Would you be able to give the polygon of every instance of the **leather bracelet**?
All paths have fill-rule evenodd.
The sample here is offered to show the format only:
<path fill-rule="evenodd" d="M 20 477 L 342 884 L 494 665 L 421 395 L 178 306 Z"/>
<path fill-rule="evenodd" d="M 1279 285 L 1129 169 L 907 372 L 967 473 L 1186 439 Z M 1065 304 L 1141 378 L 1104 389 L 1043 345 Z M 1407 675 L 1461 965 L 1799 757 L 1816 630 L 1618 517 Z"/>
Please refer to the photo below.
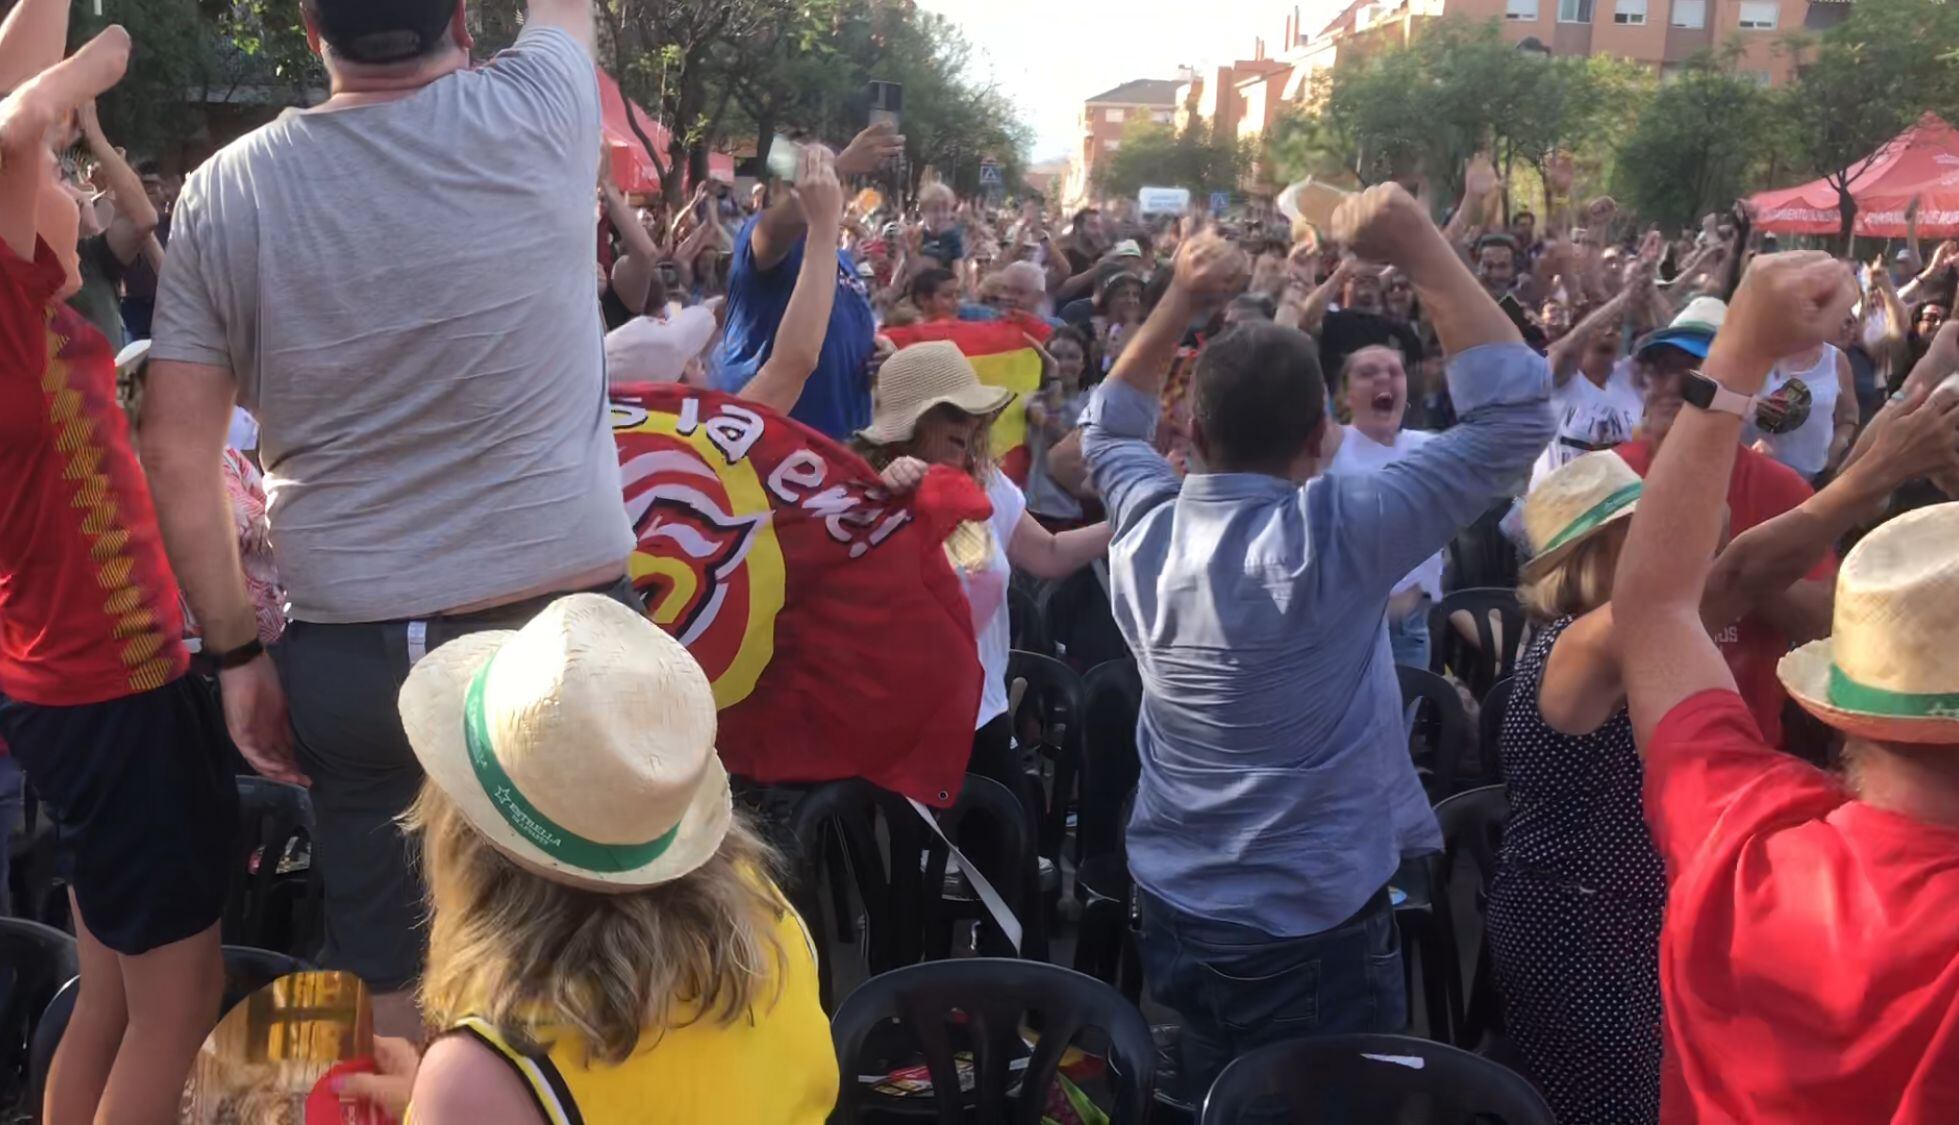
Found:
<path fill-rule="evenodd" d="M 266 652 L 265 647 L 259 638 L 255 637 L 247 643 L 225 652 L 212 654 L 210 660 L 220 671 L 238 668 L 250 663 Z"/>

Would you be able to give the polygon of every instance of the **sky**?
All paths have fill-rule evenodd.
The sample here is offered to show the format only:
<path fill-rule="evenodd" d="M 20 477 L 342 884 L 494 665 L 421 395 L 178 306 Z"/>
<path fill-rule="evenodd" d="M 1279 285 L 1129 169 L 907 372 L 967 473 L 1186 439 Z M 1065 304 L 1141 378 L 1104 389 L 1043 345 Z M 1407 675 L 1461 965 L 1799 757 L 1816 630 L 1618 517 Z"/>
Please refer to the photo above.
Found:
<path fill-rule="evenodd" d="M 1078 150 L 1080 109 L 1085 99 L 1136 78 L 1174 78 L 1179 65 L 1201 67 L 1251 55 L 1255 37 L 1264 36 L 1269 54 L 1276 54 L 1292 4 L 1286 0 L 919 0 L 919 7 L 947 16 L 959 23 L 975 48 L 975 78 L 992 78 L 1014 97 L 1038 136 L 1032 155 L 1037 162 Z M 1339 0 L 1298 0 L 1304 23 L 1311 31 L 1339 10 Z"/>

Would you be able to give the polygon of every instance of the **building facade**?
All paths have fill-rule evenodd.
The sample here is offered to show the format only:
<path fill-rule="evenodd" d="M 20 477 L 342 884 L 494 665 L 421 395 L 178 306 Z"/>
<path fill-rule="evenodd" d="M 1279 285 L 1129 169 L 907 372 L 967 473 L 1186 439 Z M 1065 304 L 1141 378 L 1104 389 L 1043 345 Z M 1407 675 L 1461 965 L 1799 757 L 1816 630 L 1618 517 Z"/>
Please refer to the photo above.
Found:
<path fill-rule="evenodd" d="M 1133 124 L 1142 121 L 1169 126 L 1175 125 L 1179 79 L 1137 79 L 1090 98 L 1085 102 L 1081 122 L 1081 148 L 1069 171 L 1067 196 L 1072 200 L 1086 199 L 1091 195 L 1098 163 L 1119 150 L 1125 131 Z"/>

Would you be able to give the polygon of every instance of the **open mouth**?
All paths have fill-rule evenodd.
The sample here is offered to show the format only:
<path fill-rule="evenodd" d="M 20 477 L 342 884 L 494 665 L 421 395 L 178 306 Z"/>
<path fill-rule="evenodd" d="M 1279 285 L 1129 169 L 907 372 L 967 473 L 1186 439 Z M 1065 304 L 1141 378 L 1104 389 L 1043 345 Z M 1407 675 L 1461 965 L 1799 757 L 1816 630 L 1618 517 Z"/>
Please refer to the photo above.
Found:
<path fill-rule="evenodd" d="M 1388 413 L 1392 411 L 1395 405 L 1395 396 L 1390 392 L 1383 392 L 1375 395 L 1371 402 L 1372 408 L 1381 413 Z"/>

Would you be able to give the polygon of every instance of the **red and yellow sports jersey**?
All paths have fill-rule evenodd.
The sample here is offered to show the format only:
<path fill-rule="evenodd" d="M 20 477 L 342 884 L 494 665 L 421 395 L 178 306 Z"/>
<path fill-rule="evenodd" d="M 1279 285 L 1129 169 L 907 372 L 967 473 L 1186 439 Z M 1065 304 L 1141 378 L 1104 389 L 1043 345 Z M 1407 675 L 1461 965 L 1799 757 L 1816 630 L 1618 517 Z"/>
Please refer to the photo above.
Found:
<path fill-rule="evenodd" d="M 64 281 L 64 269 L 44 242 L 30 264 L 0 244 L 0 694 L 27 703 L 62 707 L 106 701 L 158 688 L 184 674 L 187 664 L 177 586 L 163 550 L 146 481 L 132 448 L 126 416 L 116 401 L 114 359 L 105 338 L 56 296 Z"/>

